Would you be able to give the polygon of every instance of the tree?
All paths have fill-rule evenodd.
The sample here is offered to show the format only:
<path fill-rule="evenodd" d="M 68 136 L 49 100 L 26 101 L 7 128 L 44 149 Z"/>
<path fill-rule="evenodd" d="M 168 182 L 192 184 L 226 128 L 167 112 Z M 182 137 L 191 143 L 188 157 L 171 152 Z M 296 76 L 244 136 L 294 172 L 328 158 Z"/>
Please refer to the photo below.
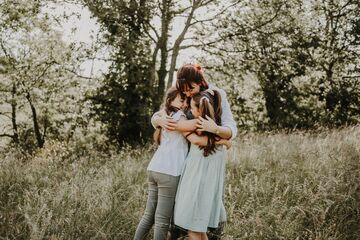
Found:
<path fill-rule="evenodd" d="M 133 144 L 139 143 L 139 140 L 149 136 L 151 131 L 151 126 L 149 126 L 150 117 L 153 101 L 153 91 L 150 62 L 151 60 L 149 40 L 145 38 L 144 27 L 149 20 L 150 8 L 148 1 L 84 1 L 89 8 L 91 12 L 95 15 L 102 27 L 106 42 L 112 49 L 110 54 L 112 61 L 109 71 L 104 77 L 104 81 L 99 89 L 89 97 L 93 103 L 94 116 L 101 120 L 105 125 L 107 135 L 111 141 L 116 141 L 121 147 L 125 142 Z"/>
<path fill-rule="evenodd" d="M 147 139 L 152 130 L 149 123 L 150 116 L 154 111 L 158 110 L 164 95 L 165 88 L 171 86 L 178 56 L 182 49 L 193 47 L 194 45 L 183 45 L 187 40 L 186 36 L 194 26 L 201 24 L 212 19 L 199 19 L 195 14 L 197 10 L 212 5 L 216 6 L 220 1 L 210 0 L 200 0 L 192 1 L 186 5 L 173 0 L 143 1 L 122 1 L 118 0 L 106 1 L 88 1 L 83 1 L 102 26 L 105 39 L 105 44 L 111 47 L 111 59 L 112 65 L 109 72 L 105 77 L 103 85 L 93 97 L 95 115 L 106 124 L 106 131 L 110 139 L 117 141 L 120 145 L 125 142 L 136 143 L 140 139 Z M 185 18 L 184 26 L 174 42 L 170 41 L 172 29 L 176 18 Z M 154 22 L 160 22 L 158 27 Z"/>
<path fill-rule="evenodd" d="M 221 24 L 211 26 L 205 32 L 218 32 L 213 37 L 213 43 L 202 48 L 206 54 L 204 58 L 209 59 L 212 55 L 213 63 L 209 65 L 212 76 L 223 75 L 222 82 L 227 81 L 224 85 L 233 86 L 234 78 L 237 84 L 250 76 L 256 76 L 253 80 L 258 82 L 260 87 L 268 121 L 269 127 L 274 128 L 312 127 L 318 124 L 341 124 L 355 122 L 359 115 L 357 106 L 359 101 L 359 89 L 357 81 L 351 81 L 350 72 L 357 76 L 355 72 L 359 63 L 356 57 L 359 53 L 358 44 L 358 3 L 351 1 L 306 1 L 289 1 L 274 0 L 270 1 L 244 1 L 236 6 L 233 11 L 219 20 Z M 254 100 L 258 99 L 258 91 L 254 91 L 255 96 L 245 99 L 241 97 L 245 92 L 232 96 L 238 104 L 245 105 L 250 101 L 254 104 Z M 241 114 L 247 114 L 251 112 L 242 107 Z M 262 114 L 261 100 L 257 106 Z"/>
<path fill-rule="evenodd" d="M 41 11 L 43 6 L 40 1 L 30 1 L 13 0 L 6 1 L 1 10 L 0 37 L 0 57 L 2 67 L 0 89 L 3 94 L 0 98 L 1 114 L 7 121 L 2 122 L 5 131 L 0 136 L 11 138 L 13 142 L 18 143 L 25 147 L 30 149 L 34 146 L 42 148 L 48 136 L 62 138 L 61 133 L 65 128 L 67 124 L 72 124 L 68 117 L 73 115 L 73 111 L 70 115 L 65 113 L 69 107 L 65 104 L 75 105 L 77 97 L 74 96 L 79 86 L 79 78 L 77 72 L 80 63 L 74 53 L 74 45 L 64 43 L 61 39 L 61 34 L 52 28 L 49 16 Z"/>
<path fill-rule="evenodd" d="M 324 119 L 328 124 L 340 126 L 344 124 L 357 122 L 356 118 L 360 115 L 359 107 L 360 102 L 359 69 L 359 60 L 360 53 L 359 46 L 360 42 L 359 38 L 360 34 L 360 4 L 358 1 L 332 0 L 326 1 L 304 1 L 305 4 L 309 4 L 311 7 L 308 11 L 309 20 L 306 28 L 307 38 L 312 40 L 315 45 L 311 48 L 306 48 L 306 53 L 312 60 L 314 66 L 314 70 L 320 73 L 315 82 L 320 86 L 317 93 L 320 102 L 324 102 L 325 114 Z"/>

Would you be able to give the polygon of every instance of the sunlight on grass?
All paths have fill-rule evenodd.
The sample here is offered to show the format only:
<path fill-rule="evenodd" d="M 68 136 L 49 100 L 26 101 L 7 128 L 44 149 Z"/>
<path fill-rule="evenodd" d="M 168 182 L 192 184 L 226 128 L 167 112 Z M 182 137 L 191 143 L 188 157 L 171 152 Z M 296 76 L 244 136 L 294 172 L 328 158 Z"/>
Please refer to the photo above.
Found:
<path fill-rule="evenodd" d="M 360 185 L 360 126 L 339 130 L 321 131 L 317 133 L 296 132 L 291 134 L 279 133 L 246 134 L 239 137 L 228 154 L 225 199 L 228 218 L 224 233 L 224 239 L 356 239 L 360 234 Z M 0 239 L 131 239 L 144 209 L 147 193 L 146 168 L 154 151 L 154 145 L 136 149 L 127 147 L 120 151 L 111 150 L 101 151 L 90 144 L 85 145 L 70 143 L 49 142 L 44 149 L 40 150 L 33 156 L 26 156 L 13 149 L 1 153 L 0 170 Z"/>

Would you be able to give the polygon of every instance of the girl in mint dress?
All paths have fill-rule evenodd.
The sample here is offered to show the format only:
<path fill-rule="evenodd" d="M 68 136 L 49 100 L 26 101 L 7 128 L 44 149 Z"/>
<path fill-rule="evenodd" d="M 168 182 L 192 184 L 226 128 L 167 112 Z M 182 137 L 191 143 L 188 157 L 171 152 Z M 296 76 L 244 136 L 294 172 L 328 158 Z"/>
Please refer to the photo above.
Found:
<path fill-rule="evenodd" d="M 207 137 L 207 145 L 203 147 L 191 144 L 189 153 L 186 159 L 184 169 L 181 176 L 175 200 L 174 219 L 175 225 L 188 230 L 190 239 L 194 236 L 201 237 L 201 239 L 207 239 L 206 234 L 208 227 L 217 228 L 220 222 L 226 221 L 226 214 L 223 201 L 225 166 L 225 151 L 223 145 L 215 145 L 217 140 L 214 133 L 205 132 L 201 135 Z M 221 125 L 221 97 L 219 92 L 214 90 L 212 95 L 208 91 L 203 91 L 193 96 L 191 100 L 191 112 L 195 118 L 204 118 L 208 117 L 215 121 L 217 125 Z M 191 132 L 185 137 L 190 138 L 197 133 Z"/>

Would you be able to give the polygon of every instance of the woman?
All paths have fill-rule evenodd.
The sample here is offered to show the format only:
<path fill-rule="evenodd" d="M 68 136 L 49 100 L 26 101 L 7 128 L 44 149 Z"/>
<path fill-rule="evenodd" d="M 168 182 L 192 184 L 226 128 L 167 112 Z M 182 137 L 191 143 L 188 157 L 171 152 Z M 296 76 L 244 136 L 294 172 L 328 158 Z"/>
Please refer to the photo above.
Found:
<path fill-rule="evenodd" d="M 207 90 L 211 93 L 214 90 L 218 91 L 221 96 L 221 107 L 222 111 L 220 119 L 221 119 L 221 124 L 217 124 L 213 119 L 200 117 L 196 119 L 185 121 L 179 123 L 175 121 L 169 116 L 155 113 L 152 118 L 152 123 L 154 127 L 160 126 L 165 129 L 169 130 L 186 131 L 193 131 L 196 129 L 215 134 L 220 137 L 226 139 L 235 139 L 237 132 L 236 122 L 234 121 L 226 95 L 225 91 L 216 87 L 205 80 L 203 72 L 199 64 L 186 64 L 179 69 L 177 73 L 177 78 L 176 87 L 189 98 L 202 91 Z M 225 155 L 221 154 L 217 156 L 224 161 Z M 176 233 L 172 232 L 173 240 L 175 237 Z"/>

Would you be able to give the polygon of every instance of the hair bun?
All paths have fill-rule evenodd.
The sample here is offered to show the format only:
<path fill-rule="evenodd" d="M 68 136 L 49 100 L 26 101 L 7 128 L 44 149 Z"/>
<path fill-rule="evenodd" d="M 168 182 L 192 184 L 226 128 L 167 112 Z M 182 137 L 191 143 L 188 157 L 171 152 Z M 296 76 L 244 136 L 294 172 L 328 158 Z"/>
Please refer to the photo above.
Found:
<path fill-rule="evenodd" d="M 195 63 L 195 64 L 192 65 L 197 69 L 195 70 L 197 70 L 201 72 L 202 72 L 202 68 L 200 64 Z"/>

